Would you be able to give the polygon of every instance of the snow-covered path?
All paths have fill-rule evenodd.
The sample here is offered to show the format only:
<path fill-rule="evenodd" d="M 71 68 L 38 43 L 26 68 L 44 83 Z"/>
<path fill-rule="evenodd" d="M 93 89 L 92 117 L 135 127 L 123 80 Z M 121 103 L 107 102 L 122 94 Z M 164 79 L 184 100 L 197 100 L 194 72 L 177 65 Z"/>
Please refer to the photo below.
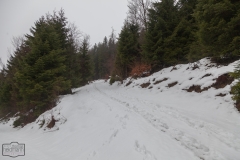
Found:
<path fill-rule="evenodd" d="M 115 92 L 100 85 L 101 89 L 100 90 L 95 83 L 94 88 L 102 95 L 101 99 L 109 102 L 113 101 L 112 104 L 119 103 L 121 108 L 125 108 L 125 112 L 131 116 L 134 120 L 141 121 L 141 126 L 150 126 L 158 138 L 163 137 L 167 136 L 168 142 L 164 143 L 162 142 L 160 146 L 168 147 L 172 149 L 180 146 L 185 150 L 176 152 L 172 151 L 164 151 L 168 153 L 168 155 L 163 157 L 167 159 L 194 159 L 192 156 L 181 158 L 175 153 L 188 153 L 190 151 L 195 157 L 195 159 L 214 159 L 218 160 L 223 159 L 239 159 L 240 143 L 240 123 L 239 122 L 230 121 L 228 117 L 221 117 L 220 113 L 213 114 L 210 112 L 209 118 L 206 112 L 196 109 L 197 103 L 197 99 L 193 100 L 200 97 L 192 97 L 192 100 L 189 100 L 189 97 L 182 97 L 177 94 L 170 93 L 168 96 L 165 91 L 164 95 L 159 94 L 154 96 L 146 91 L 139 91 L 139 89 L 133 90 L 132 88 L 130 92 L 128 92 L 124 89 L 119 89 Z M 211 105 L 212 100 L 205 101 L 204 105 L 207 106 Z M 164 149 L 160 148 L 155 152 L 158 153 Z M 171 154 L 177 157 L 170 157 Z M 228 126 L 230 132 L 226 130 Z M 233 128 L 235 132 L 231 133 Z M 108 105 L 110 110 L 113 109 Z M 194 105 L 194 109 L 190 110 Z M 202 103 L 198 105 L 201 107 Z M 160 153 L 160 160 L 162 158 Z M 142 139 L 148 139 L 147 137 Z M 147 145 L 153 145 L 152 143 Z"/>
<path fill-rule="evenodd" d="M 140 88 L 137 84 L 143 83 L 144 79 L 142 80 L 137 80 L 127 87 L 123 85 L 113 84 L 112 86 L 102 80 L 94 82 L 86 86 L 76 89 L 74 94 L 62 97 L 60 102 L 56 107 L 40 116 L 36 122 L 30 124 L 19 130 L 13 129 L 9 126 L 10 122 L 6 124 L 0 124 L 0 144 L 14 142 L 25 143 L 26 147 L 26 155 L 23 157 L 18 157 L 15 159 L 26 160 L 50 160 L 54 159 L 63 160 L 127 160 L 240 160 L 240 114 L 232 106 L 232 101 L 227 98 L 211 96 L 219 91 L 212 89 L 203 93 L 189 93 L 182 90 L 180 85 L 166 89 L 162 89 L 168 82 L 160 84 L 162 90 L 158 90 L 159 86 L 155 86 L 151 89 Z M 47 122 L 52 115 L 58 120 L 54 128 L 50 129 L 46 128 Z M 164 76 L 154 75 L 144 80 L 150 81 L 154 78 L 160 77 L 161 80 Z M 11 157 L 0 156 L 1 160 L 13 159 Z M 39 125 L 43 119 L 46 121 L 41 129 Z M 168 75 L 168 79 L 173 79 L 173 76 Z"/>

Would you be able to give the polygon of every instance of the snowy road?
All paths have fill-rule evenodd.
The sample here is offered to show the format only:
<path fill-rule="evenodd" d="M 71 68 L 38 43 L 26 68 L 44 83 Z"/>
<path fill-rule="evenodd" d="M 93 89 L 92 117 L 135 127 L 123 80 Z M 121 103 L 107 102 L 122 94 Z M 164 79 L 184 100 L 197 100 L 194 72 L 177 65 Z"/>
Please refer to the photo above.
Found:
<path fill-rule="evenodd" d="M 219 124 L 216 117 L 206 117 L 206 112 L 205 114 L 200 111 L 192 111 L 188 108 L 184 107 L 185 111 L 181 110 L 181 103 L 188 102 L 186 105 L 190 106 L 188 97 L 177 99 L 174 95 L 170 96 L 163 95 L 163 98 L 156 96 L 136 90 L 127 93 L 126 90 L 115 90 L 118 92 L 104 88 L 99 89 L 101 85 L 98 87 L 95 83 L 94 88 L 101 94 L 100 103 L 109 102 L 105 104 L 109 107 L 109 111 L 113 110 L 110 104 L 114 104 L 118 103 L 120 107 L 119 109 L 124 109 L 127 118 L 131 117 L 131 119 L 136 120 L 139 125 L 138 127 L 144 126 L 153 128 L 149 130 L 156 132 L 153 132 L 158 139 L 164 138 L 165 141 L 161 140 L 161 146 L 155 153 L 162 151 L 169 154 L 161 157 L 164 153 L 159 154 L 160 159 L 209 159 L 213 160 L 228 159 L 238 159 L 240 148 L 240 141 L 238 133 L 240 133 L 238 122 L 238 130 L 236 129 L 235 135 L 227 131 L 220 128 L 220 126 L 223 121 L 220 116 L 218 119 L 222 120 Z M 145 149 L 143 149 L 144 153 L 150 153 L 146 155 L 145 160 L 148 155 L 150 159 L 157 159 L 156 156 L 149 151 L 145 152 Z M 171 151 L 164 151 L 164 147 L 169 147 Z M 174 148 L 180 148 L 182 149 L 174 152 Z M 122 125 L 124 129 L 127 123 L 126 122 Z M 226 125 L 229 126 L 231 125 L 228 120 Z M 237 126 L 232 121 L 233 128 Z M 185 153 L 184 157 L 180 158 L 181 154 Z M 134 143 L 137 145 L 138 141 L 141 141 L 141 138 Z M 146 140 L 152 136 L 142 138 Z M 149 143 L 150 147 L 155 144 Z M 211 120 L 217 124 L 210 123 Z M 194 101 L 191 103 L 195 103 L 198 101 Z M 165 98 L 170 97 L 170 100 Z M 146 148 L 144 143 L 143 148 Z M 227 154 L 227 157 L 222 156 Z M 192 153 L 194 156 L 190 156 Z M 235 158 L 234 155 L 238 155 Z M 174 101 L 171 100 L 172 97 Z"/>
<path fill-rule="evenodd" d="M 60 102 L 56 107 L 40 116 L 37 121 L 19 130 L 13 129 L 9 126 L 10 122 L 6 124 L 0 124 L 0 144 L 14 142 L 25 143 L 26 147 L 26 155 L 22 157 L 17 157 L 18 160 L 50 160 L 54 159 L 63 160 L 136 160 L 240 160 L 240 115 L 231 105 L 233 103 L 221 97 L 214 98 L 210 95 L 218 91 L 213 89 L 202 94 L 194 93 L 189 93 L 175 87 L 164 90 L 160 90 L 156 87 L 152 89 L 145 89 L 138 87 L 134 87 L 135 83 L 129 86 L 119 85 L 115 84 L 111 86 L 106 82 L 101 80 L 75 90 L 75 94 L 62 97 Z M 52 115 L 58 120 L 54 128 L 50 129 L 46 128 L 46 123 L 41 129 L 40 124 L 44 118 L 46 122 Z M 0 156 L 0 160 L 8 160 L 13 158 L 4 156 Z"/>

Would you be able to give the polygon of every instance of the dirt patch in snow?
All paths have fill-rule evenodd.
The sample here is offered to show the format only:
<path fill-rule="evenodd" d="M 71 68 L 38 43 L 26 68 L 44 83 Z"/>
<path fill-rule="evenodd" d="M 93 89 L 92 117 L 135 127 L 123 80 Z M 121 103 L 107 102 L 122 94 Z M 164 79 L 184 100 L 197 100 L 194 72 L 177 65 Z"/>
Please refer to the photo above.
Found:
<path fill-rule="evenodd" d="M 216 79 L 216 82 L 211 86 L 217 89 L 221 88 L 225 88 L 224 87 L 231 84 L 234 80 L 233 76 L 232 78 L 228 73 L 226 74 L 224 74 L 220 76 Z"/>
<path fill-rule="evenodd" d="M 170 73 L 171 72 L 178 69 L 177 68 L 176 66 L 175 66 L 171 69 Z"/>
<path fill-rule="evenodd" d="M 52 118 L 50 122 L 47 126 L 47 127 L 51 129 L 52 128 L 56 125 L 55 124 L 56 121 L 52 115 Z"/>
<path fill-rule="evenodd" d="M 168 84 L 169 89 L 170 88 L 176 85 L 177 83 L 178 85 L 178 82 L 175 82 Z"/>
<path fill-rule="evenodd" d="M 239 112 L 240 112 L 240 101 L 236 103 L 236 107 Z"/>
<path fill-rule="evenodd" d="M 198 93 L 200 93 L 204 91 L 206 91 L 210 88 L 212 87 L 216 89 L 218 89 L 226 87 L 226 86 L 231 84 L 234 80 L 235 79 L 229 76 L 231 75 L 227 74 L 224 74 L 222 75 L 217 78 L 215 83 L 208 87 L 206 87 L 202 89 L 201 90 L 201 86 L 199 85 L 193 85 L 187 89 L 182 89 L 185 90 L 188 92 L 190 92 L 194 91 Z M 225 94 L 220 94 L 215 96 L 219 96 L 223 97 L 227 95 Z M 201 78 L 203 78 L 207 76 L 209 76 L 212 74 L 206 74 L 206 75 Z"/>
<path fill-rule="evenodd" d="M 199 66 L 197 64 L 193 64 L 193 65 L 186 68 L 186 70 L 193 69 L 191 70 L 199 69 Z"/>
<path fill-rule="evenodd" d="M 148 83 L 144 83 L 140 85 L 142 88 L 146 88 L 152 83 L 146 82 Z"/>
<path fill-rule="evenodd" d="M 164 78 L 164 79 L 156 81 L 154 84 L 155 85 L 167 80 L 168 80 L 168 78 Z"/>
<path fill-rule="evenodd" d="M 185 90 L 188 92 L 191 92 L 196 91 L 194 92 L 200 93 L 204 91 L 206 91 L 211 87 L 206 87 L 202 89 L 201 90 L 201 86 L 199 85 L 193 85 L 187 89 L 182 89 Z"/>
<path fill-rule="evenodd" d="M 125 86 L 129 86 L 132 82 L 133 81 L 129 81 Z"/>
<path fill-rule="evenodd" d="M 216 95 L 217 96 L 223 97 L 227 95 L 225 94 L 221 93 Z"/>
<path fill-rule="evenodd" d="M 202 79 L 206 77 L 212 76 L 212 74 L 208 74 L 210 73 L 206 74 L 200 79 Z"/>

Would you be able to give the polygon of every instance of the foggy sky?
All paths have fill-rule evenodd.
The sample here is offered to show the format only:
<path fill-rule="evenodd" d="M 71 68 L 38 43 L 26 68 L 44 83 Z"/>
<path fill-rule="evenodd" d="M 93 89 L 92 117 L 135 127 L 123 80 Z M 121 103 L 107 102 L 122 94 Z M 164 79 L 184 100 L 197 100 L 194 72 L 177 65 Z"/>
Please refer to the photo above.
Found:
<path fill-rule="evenodd" d="M 118 36 L 126 16 L 128 0 L 0 0 L 0 53 L 0 57 L 5 64 L 9 56 L 8 48 L 12 48 L 11 39 L 12 41 L 13 36 L 17 37 L 29 33 L 29 30 L 39 18 L 47 13 L 51 13 L 51 15 L 54 10 L 59 11 L 62 7 L 65 12 L 65 16 L 67 17 L 69 22 L 75 23 L 79 30 L 84 33 L 90 35 L 90 41 L 92 46 L 95 43 L 102 42 L 104 36 L 110 36 L 112 26 L 117 36 Z"/>

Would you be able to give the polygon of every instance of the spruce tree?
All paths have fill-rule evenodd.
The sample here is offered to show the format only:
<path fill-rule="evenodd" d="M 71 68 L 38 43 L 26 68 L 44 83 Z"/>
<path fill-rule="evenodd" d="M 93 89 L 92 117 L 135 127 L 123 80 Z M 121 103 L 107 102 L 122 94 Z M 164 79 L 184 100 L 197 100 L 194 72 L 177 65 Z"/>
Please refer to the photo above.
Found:
<path fill-rule="evenodd" d="M 123 72 L 121 72 L 122 74 L 122 78 L 126 78 L 127 77 L 129 72 L 130 72 L 131 65 L 133 65 L 133 62 L 140 58 L 140 52 L 139 48 L 140 48 L 138 41 L 139 33 L 138 31 L 139 29 L 137 24 L 133 24 L 126 21 L 119 35 L 117 52 L 117 60 L 118 58 L 120 59 L 115 61 L 119 62 L 117 67 L 120 67 Z"/>
<path fill-rule="evenodd" d="M 184 63 L 188 62 L 188 57 L 192 43 L 194 43 L 196 40 L 194 33 L 197 29 L 195 19 L 192 15 L 194 11 L 195 7 L 197 3 L 197 0 L 181 0 L 177 2 L 178 12 L 178 23 L 176 27 L 174 29 L 171 36 L 168 37 L 164 43 L 165 52 L 163 58 L 167 65 L 174 65 L 180 63 Z"/>
<path fill-rule="evenodd" d="M 22 61 L 22 57 L 24 57 L 29 51 L 30 50 L 28 46 L 27 46 L 23 37 L 14 37 L 12 41 L 14 49 L 14 51 L 7 62 L 6 66 L 4 65 L 0 73 L 0 99 L 0 112 L 4 113 L 9 112 L 15 113 L 18 112 L 18 106 L 17 104 L 19 100 L 20 95 L 14 81 L 14 76 Z"/>
<path fill-rule="evenodd" d="M 239 23 L 240 19 L 240 2 L 238 1 L 226 0 L 222 1 L 222 0 L 211 1 L 205 0 L 201 0 L 197 5 L 196 11 L 195 11 L 194 15 L 198 23 L 199 29 L 197 33 L 199 41 L 204 48 L 208 56 L 213 56 L 219 59 L 229 57 L 227 58 L 232 58 L 237 57 L 240 53 L 239 49 L 240 39 L 240 29 L 239 31 L 240 25 Z"/>
<path fill-rule="evenodd" d="M 38 20 L 30 30 L 31 34 L 25 35 L 26 38 L 21 41 L 22 43 L 17 44 L 16 50 L 14 52 L 11 56 L 7 64 L 0 73 L 0 112 L 10 112 L 15 113 L 20 111 L 20 118 L 14 122 L 14 126 L 16 126 L 34 121 L 39 114 L 55 106 L 59 95 L 70 93 L 72 87 L 84 85 L 90 80 L 91 73 L 91 62 L 88 54 L 89 42 L 84 38 L 82 45 L 78 48 L 77 40 L 75 39 L 72 28 L 67 25 L 68 23 L 63 10 L 60 10 L 57 15 L 54 11 L 54 15 L 47 14 L 45 17 L 43 16 Z"/>
<path fill-rule="evenodd" d="M 88 84 L 88 82 L 90 79 L 92 75 L 92 68 L 91 61 L 90 57 L 88 53 L 89 47 L 89 37 L 87 36 L 85 36 L 79 50 L 79 58 L 80 74 L 81 80 L 80 78 L 81 82 L 80 83 L 82 86 Z"/>
<path fill-rule="evenodd" d="M 157 68 L 165 66 L 167 64 L 164 59 L 164 55 L 168 54 L 167 50 L 165 50 L 165 42 L 168 37 L 171 36 L 174 30 L 178 23 L 178 15 L 177 13 L 178 9 L 176 5 L 174 0 L 163 0 L 160 2 L 156 2 L 152 4 L 152 8 L 150 10 L 149 8 L 149 13 L 148 18 L 149 16 L 148 26 L 145 37 L 145 41 L 143 47 L 143 56 L 146 61 L 151 64 L 153 68 Z"/>
<path fill-rule="evenodd" d="M 57 100 L 57 96 L 70 87 L 70 81 L 66 80 L 64 76 L 66 69 L 65 61 L 64 50 L 61 45 L 60 36 L 56 31 L 53 25 L 47 21 L 43 16 L 35 23 L 35 27 L 32 27 L 31 31 L 32 35 L 27 35 L 27 44 L 31 49 L 29 53 L 25 56 L 21 65 L 16 73 L 14 78 L 15 84 L 18 88 L 21 96 L 21 100 L 19 104 L 21 108 L 29 110 L 30 109 L 37 108 L 39 112 L 43 111 L 54 106 Z"/>

